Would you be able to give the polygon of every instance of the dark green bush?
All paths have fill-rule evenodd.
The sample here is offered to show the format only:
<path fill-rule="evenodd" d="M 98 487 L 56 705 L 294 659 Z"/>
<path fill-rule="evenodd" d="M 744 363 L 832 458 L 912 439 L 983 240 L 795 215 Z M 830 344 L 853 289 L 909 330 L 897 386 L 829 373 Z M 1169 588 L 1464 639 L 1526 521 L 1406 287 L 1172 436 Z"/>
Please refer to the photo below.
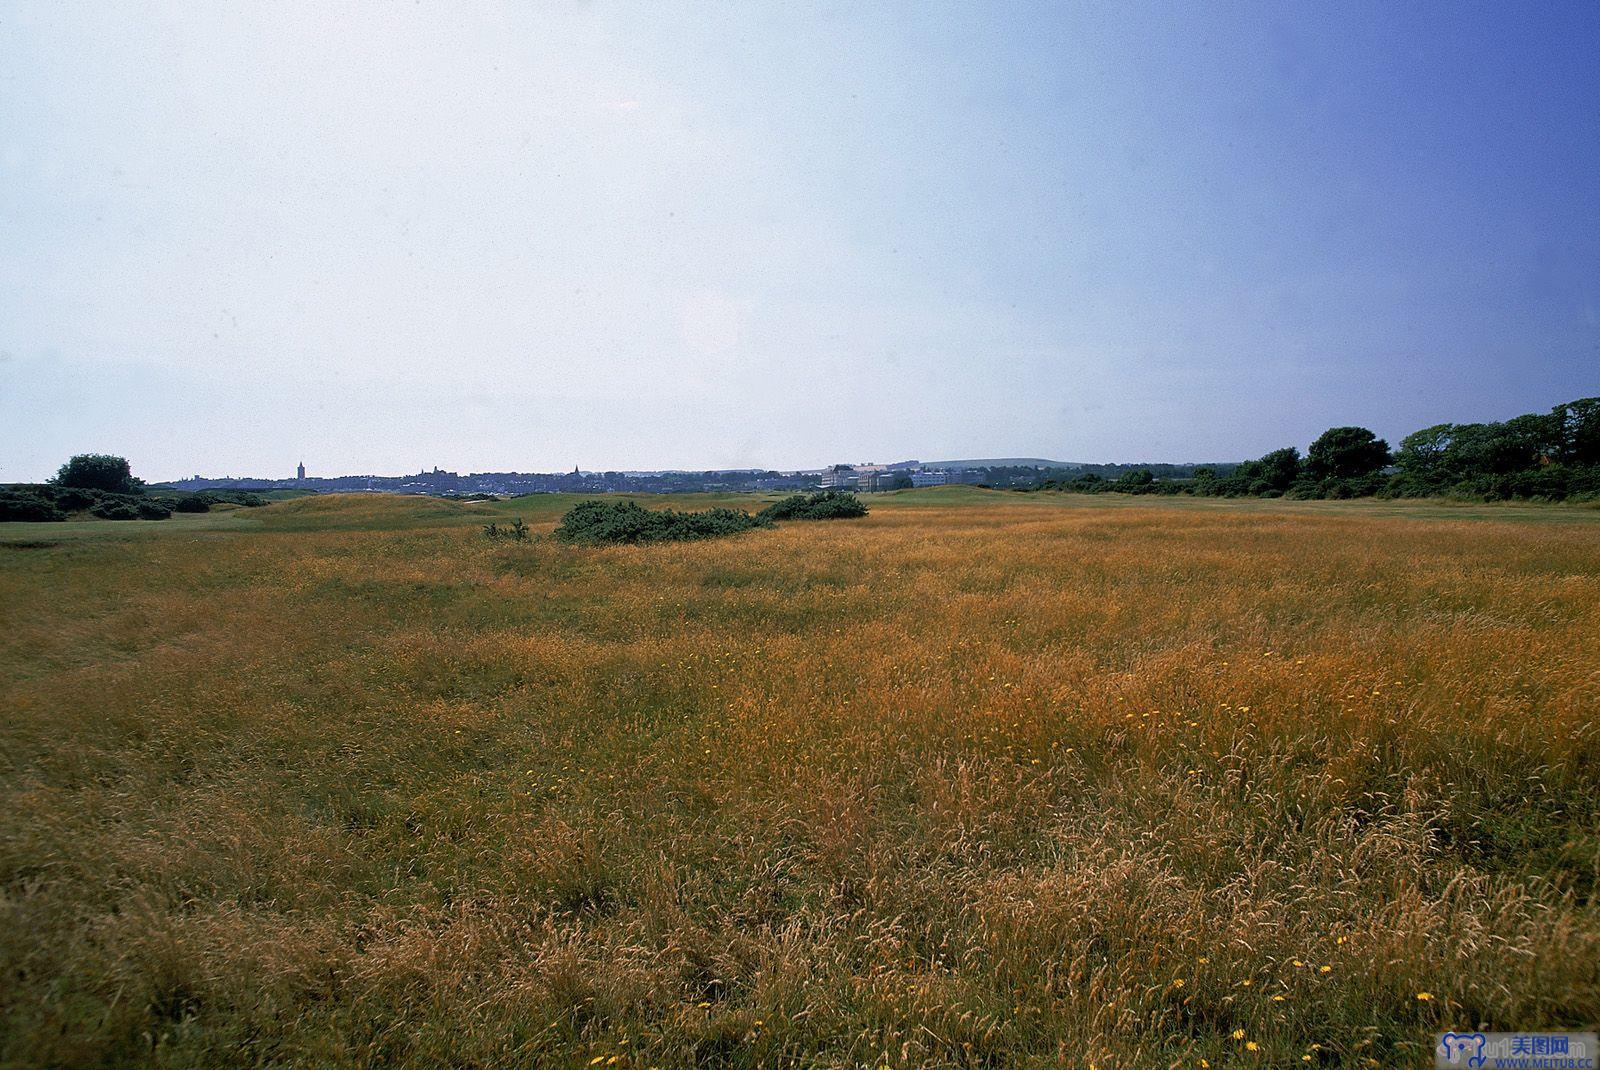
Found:
<path fill-rule="evenodd" d="M 80 488 L 52 488 L 54 501 L 58 508 L 71 512 L 81 511 L 89 508 L 99 501 L 101 496 L 99 492 Z"/>
<path fill-rule="evenodd" d="M 246 507 L 257 507 L 269 504 L 267 500 L 252 492 L 228 488 L 209 488 L 205 490 L 193 492 L 189 497 L 202 498 L 210 506 L 222 503 L 233 504 Z M 184 501 L 183 497 L 176 501 Z"/>
<path fill-rule="evenodd" d="M 1524 499 L 1533 499 L 1557 501 L 1573 498 L 1588 499 L 1600 491 L 1600 467 L 1575 468 L 1556 463 L 1525 471 L 1497 474 L 1479 474 L 1445 486 L 1443 493 L 1451 497 L 1489 501 Z"/>
<path fill-rule="evenodd" d="M 852 493 L 833 490 L 825 490 L 808 495 L 794 495 L 768 506 L 757 514 L 758 518 L 768 521 L 789 520 L 814 520 L 856 518 L 867 515 L 867 507 Z"/>
<path fill-rule="evenodd" d="M 209 511 L 213 501 L 208 495 L 200 494 L 195 494 L 179 498 L 173 503 L 173 511 L 183 513 L 204 513 Z"/>
<path fill-rule="evenodd" d="M 161 520 L 169 518 L 173 511 L 174 503 L 170 500 L 131 495 L 100 493 L 98 499 L 89 511 L 92 516 L 110 520 Z"/>
<path fill-rule="evenodd" d="M 1113 484 L 1110 489 L 1117 492 L 1138 494 L 1147 493 L 1155 481 L 1153 471 L 1141 468 L 1123 473 Z"/>
<path fill-rule="evenodd" d="M 1112 486 L 1111 482 L 1093 472 L 1083 474 L 1070 481 L 1058 484 L 1059 489 L 1092 494 L 1104 492 Z"/>
<path fill-rule="evenodd" d="M 673 510 L 647 510 L 632 502 L 609 503 L 598 501 L 586 501 L 575 506 L 565 514 L 554 534 L 560 539 L 573 542 L 630 544 L 707 539 L 738 534 L 756 527 L 770 526 L 770 521 L 741 511 L 719 508 L 698 512 L 680 512 Z"/>
<path fill-rule="evenodd" d="M 67 515 L 48 499 L 40 495 L 26 491 L 0 490 L 0 521 L 46 522 L 67 520 Z"/>
<path fill-rule="evenodd" d="M 132 476 L 129 462 L 123 457 L 105 454 L 82 454 L 74 456 L 61 466 L 54 482 L 62 487 L 73 487 L 125 494 L 139 492 L 143 482 Z"/>
<path fill-rule="evenodd" d="M 132 504 L 115 497 L 108 497 L 95 505 L 90 511 L 93 516 L 108 520 L 135 520 L 140 519 L 139 510 Z"/>
<path fill-rule="evenodd" d="M 1378 492 L 1378 497 L 1387 499 L 1402 498 L 1420 498 L 1442 495 L 1445 489 L 1443 483 L 1403 471 L 1392 475 Z"/>

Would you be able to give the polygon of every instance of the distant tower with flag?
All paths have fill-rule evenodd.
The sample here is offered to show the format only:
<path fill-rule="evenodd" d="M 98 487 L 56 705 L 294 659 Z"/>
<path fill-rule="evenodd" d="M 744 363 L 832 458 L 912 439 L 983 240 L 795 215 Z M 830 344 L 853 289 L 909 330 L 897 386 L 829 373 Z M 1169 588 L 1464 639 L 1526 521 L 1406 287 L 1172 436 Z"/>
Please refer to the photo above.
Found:
<path fill-rule="evenodd" d="M 306 470 L 303 461 L 298 464 L 296 478 L 298 482 L 304 482 L 306 478 Z"/>

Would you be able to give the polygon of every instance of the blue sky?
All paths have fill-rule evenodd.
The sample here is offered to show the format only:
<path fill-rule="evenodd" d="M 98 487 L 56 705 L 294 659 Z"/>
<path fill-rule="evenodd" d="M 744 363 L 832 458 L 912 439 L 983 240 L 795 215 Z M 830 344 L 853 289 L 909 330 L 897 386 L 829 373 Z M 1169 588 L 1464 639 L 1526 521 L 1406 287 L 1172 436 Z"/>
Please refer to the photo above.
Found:
<path fill-rule="evenodd" d="M 1600 391 L 1600 4 L 1063 5 L 581 4 L 52 4 L 0 3 L 0 480 L 42 479 L 73 451 L 121 452 L 149 479 L 205 474 L 287 475 L 301 458 L 313 473 L 822 465 L 833 461 L 1019 455 L 1095 461 L 1234 459 L 1308 441 L 1331 424 L 1361 423 L 1392 439 L 1433 422 L 1498 419 Z"/>

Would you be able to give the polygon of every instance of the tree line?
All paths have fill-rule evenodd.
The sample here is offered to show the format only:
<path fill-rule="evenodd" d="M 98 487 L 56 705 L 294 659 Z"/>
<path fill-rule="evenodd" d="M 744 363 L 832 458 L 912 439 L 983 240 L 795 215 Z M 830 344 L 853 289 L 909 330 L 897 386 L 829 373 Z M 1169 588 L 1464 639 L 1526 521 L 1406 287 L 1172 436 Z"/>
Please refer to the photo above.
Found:
<path fill-rule="evenodd" d="M 175 512 L 208 512 L 213 505 L 224 504 L 251 507 L 267 504 L 260 496 L 240 491 L 220 491 L 195 494 L 170 491 L 152 493 L 144 480 L 133 475 L 128 461 L 123 457 L 104 454 L 78 454 L 61 466 L 54 480 L 41 484 L 15 484 L 0 486 L 0 521 L 56 522 L 83 514 L 106 520 L 165 520 Z"/>
<path fill-rule="evenodd" d="M 1037 488 L 1089 493 L 1180 494 L 1226 497 L 1349 498 L 1371 496 L 1396 498 L 1445 497 L 1478 500 L 1600 500 L 1600 398 L 1585 398 L 1555 406 L 1550 412 L 1521 415 L 1503 422 L 1435 425 L 1405 436 L 1395 450 L 1366 427 L 1332 427 L 1312 443 L 1303 457 L 1296 447 L 1286 447 L 1226 469 L 1202 465 L 1189 478 L 1160 478 L 1148 468 L 1133 470 L 1110 480 L 1093 472 L 1042 481 Z"/>

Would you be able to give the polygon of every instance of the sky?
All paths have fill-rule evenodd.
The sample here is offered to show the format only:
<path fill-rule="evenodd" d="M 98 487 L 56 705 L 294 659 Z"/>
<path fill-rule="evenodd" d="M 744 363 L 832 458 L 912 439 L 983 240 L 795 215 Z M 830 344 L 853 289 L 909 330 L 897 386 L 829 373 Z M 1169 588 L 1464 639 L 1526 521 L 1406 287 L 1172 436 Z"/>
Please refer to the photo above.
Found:
<path fill-rule="evenodd" d="M 1600 3 L 1368 3 L 570 3 L 70 3 L 0 1 L 0 481 L 42 480 L 74 452 L 121 453 L 141 476 L 332 474 L 819 466 L 836 462 L 1028 456 L 1077 461 L 1231 460 L 1308 442 L 1330 425 L 1362 424 L 1393 440 L 1432 423 L 1502 419 L 1600 391 Z"/>

